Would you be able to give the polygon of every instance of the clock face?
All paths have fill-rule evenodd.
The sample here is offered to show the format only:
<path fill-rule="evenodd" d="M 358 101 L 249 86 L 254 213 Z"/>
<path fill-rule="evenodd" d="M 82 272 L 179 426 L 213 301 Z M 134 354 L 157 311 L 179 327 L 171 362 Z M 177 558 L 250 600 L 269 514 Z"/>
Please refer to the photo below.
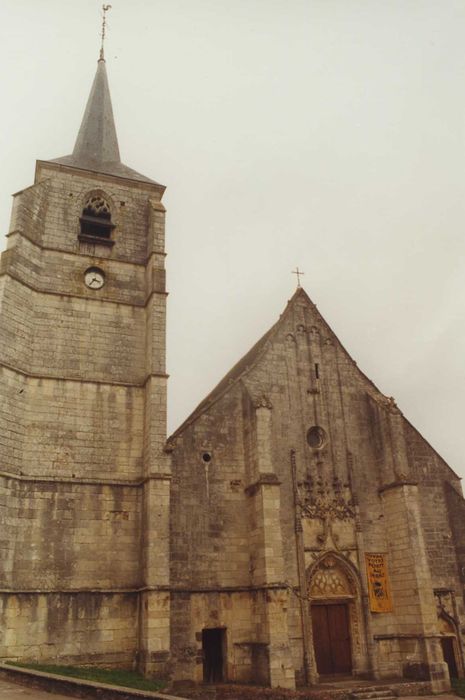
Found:
<path fill-rule="evenodd" d="M 97 268 L 90 268 L 85 272 L 84 279 L 85 283 L 88 288 L 92 289 L 97 290 L 102 288 L 105 282 L 105 277 L 103 271 Z"/>

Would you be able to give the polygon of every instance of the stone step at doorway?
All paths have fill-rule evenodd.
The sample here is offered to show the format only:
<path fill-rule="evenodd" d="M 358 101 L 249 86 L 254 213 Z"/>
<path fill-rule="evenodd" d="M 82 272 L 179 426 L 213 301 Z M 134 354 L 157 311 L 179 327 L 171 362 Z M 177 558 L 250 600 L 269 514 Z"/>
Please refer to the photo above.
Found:
<path fill-rule="evenodd" d="M 394 697 L 398 697 L 398 694 L 393 688 L 384 686 L 369 686 L 371 687 L 366 687 L 354 689 L 351 693 L 351 697 L 355 700 L 368 700 L 374 698 L 379 698 L 385 700 L 387 700 Z"/>
<path fill-rule="evenodd" d="M 398 696 L 391 688 L 382 690 L 378 689 L 365 690 L 356 690 L 350 693 L 350 697 L 354 700 L 397 700 Z"/>

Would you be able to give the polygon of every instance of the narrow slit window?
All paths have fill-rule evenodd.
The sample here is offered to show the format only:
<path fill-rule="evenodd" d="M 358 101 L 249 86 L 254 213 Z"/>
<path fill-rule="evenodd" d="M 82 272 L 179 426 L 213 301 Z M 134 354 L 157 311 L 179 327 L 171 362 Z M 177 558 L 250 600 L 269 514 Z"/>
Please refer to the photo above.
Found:
<path fill-rule="evenodd" d="M 318 379 L 319 379 L 319 364 L 317 363 L 316 362 L 314 366 L 315 370 L 315 378 Z"/>

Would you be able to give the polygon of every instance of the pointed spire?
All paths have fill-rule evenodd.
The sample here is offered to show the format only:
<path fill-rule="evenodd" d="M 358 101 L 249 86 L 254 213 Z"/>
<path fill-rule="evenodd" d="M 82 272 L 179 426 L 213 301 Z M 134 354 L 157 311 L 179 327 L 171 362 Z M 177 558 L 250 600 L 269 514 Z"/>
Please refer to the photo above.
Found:
<path fill-rule="evenodd" d="M 105 65 L 105 60 L 101 58 L 98 62 L 97 70 L 73 152 L 73 158 L 78 166 L 80 164 L 84 167 L 91 165 L 98 170 L 103 164 L 121 163 L 108 82 Z"/>
<path fill-rule="evenodd" d="M 55 163 L 81 169 L 150 183 L 158 185 L 156 182 L 133 170 L 121 162 L 108 82 L 104 54 L 104 45 L 106 29 L 106 13 L 112 6 L 103 4 L 102 9 L 102 22 L 100 55 L 97 65 L 97 69 L 80 128 L 72 154 L 49 161 Z"/>
<path fill-rule="evenodd" d="M 158 184 L 154 181 L 128 167 L 121 162 L 116 131 L 104 58 L 100 58 L 97 65 L 97 69 L 82 121 L 72 154 L 49 161 L 55 163 L 86 170 L 123 177 L 129 179 Z"/>

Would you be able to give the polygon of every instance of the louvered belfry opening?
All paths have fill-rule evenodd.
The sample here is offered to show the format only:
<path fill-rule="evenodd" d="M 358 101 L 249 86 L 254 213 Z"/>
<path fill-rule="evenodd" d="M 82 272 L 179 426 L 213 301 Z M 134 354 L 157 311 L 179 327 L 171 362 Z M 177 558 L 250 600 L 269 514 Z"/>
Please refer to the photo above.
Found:
<path fill-rule="evenodd" d="M 80 240 L 96 239 L 103 243 L 112 244 L 111 238 L 111 234 L 115 226 L 111 220 L 111 210 L 109 205 L 103 196 L 98 194 L 95 194 L 88 197 L 80 218 Z"/>

